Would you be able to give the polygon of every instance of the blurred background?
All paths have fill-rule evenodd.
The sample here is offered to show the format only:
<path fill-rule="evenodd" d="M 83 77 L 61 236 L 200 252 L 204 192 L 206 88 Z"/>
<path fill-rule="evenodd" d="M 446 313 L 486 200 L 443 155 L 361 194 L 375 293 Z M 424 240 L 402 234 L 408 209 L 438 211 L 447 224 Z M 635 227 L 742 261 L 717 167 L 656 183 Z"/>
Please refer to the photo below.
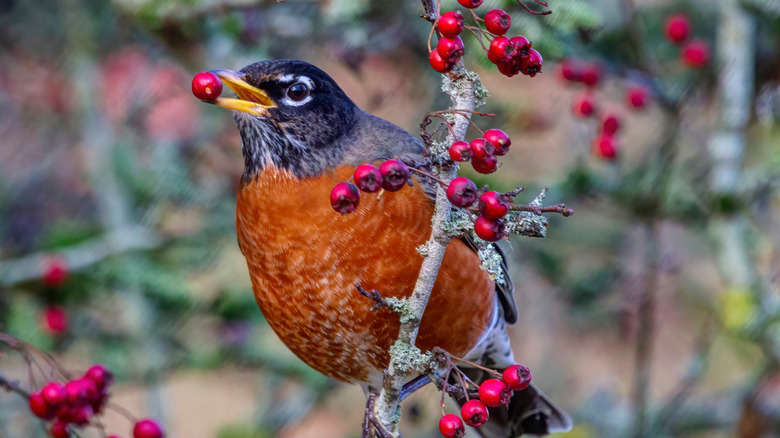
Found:
<path fill-rule="evenodd" d="M 359 437 L 365 399 L 359 388 L 326 379 L 303 364 L 279 342 L 256 307 L 234 230 L 235 193 L 242 170 L 240 141 L 229 113 L 193 98 L 189 82 L 197 71 L 244 66 L 268 58 L 296 58 L 314 63 L 333 76 L 358 105 L 417 134 L 424 113 L 449 106 L 438 76 L 427 64 L 428 26 L 418 1 L 306 0 L 0 0 L 0 329 L 50 352 L 68 369 L 81 372 L 93 362 L 106 364 L 118 377 L 112 400 L 140 417 L 160 418 L 173 438 Z M 570 219 L 551 215 L 547 239 L 513 238 L 511 261 L 521 321 L 510 330 L 518 360 L 531 368 L 535 382 L 576 419 L 570 437 L 780 437 L 780 72 L 780 0 L 549 0 L 550 16 L 527 15 L 515 1 L 485 0 L 478 13 L 501 7 L 513 16 L 512 34 L 526 35 L 545 58 L 542 75 L 505 78 L 488 62 L 476 39 L 466 34 L 466 66 L 479 72 L 491 95 L 483 110 L 498 116 L 475 121 L 482 128 L 504 128 L 512 137 L 512 151 L 488 179 L 465 166 L 461 172 L 498 189 L 526 186 L 518 201 L 529 202 L 542 186 L 550 186 L 549 203 L 565 202 L 577 212 Z M 404 403 L 404 437 L 438 436 L 438 393 L 429 387 Z M 20 397 L 0 391 L 0 438 L 43 437 L 45 432 Z M 665 38 L 667 21 L 675 13 L 688 18 L 695 54 Z M 27 367 L 18 353 L 0 347 L 0 375 L 25 382 Z M 619 154 L 612 160 L 600 145 L 603 116 L 620 120 L 620 130 L 608 139 Z M 128 436 L 131 424 L 111 411 L 103 420 L 110 432 Z M 582 99 L 596 106 L 592 117 L 582 117 Z M 442 0 L 442 10 L 463 9 L 453 0 Z"/>

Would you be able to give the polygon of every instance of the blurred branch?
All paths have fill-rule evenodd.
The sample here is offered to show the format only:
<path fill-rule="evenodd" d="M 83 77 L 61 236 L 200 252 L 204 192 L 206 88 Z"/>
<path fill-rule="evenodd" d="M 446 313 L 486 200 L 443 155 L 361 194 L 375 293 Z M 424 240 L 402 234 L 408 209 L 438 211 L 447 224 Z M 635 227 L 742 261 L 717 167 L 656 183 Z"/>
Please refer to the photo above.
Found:
<path fill-rule="evenodd" d="M 153 249 L 163 244 L 164 240 L 152 233 L 144 227 L 138 226 L 131 226 L 112 230 L 102 236 L 62 250 L 41 252 L 28 255 L 17 259 L 0 262 L 0 285 L 8 286 L 22 282 L 40 278 L 42 269 L 47 258 L 54 253 L 63 258 L 66 265 L 70 270 L 78 270 L 87 268 L 112 256 L 129 252 Z"/>
<path fill-rule="evenodd" d="M 24 390 L 19 386 L 18 382 L 14 382 L 10 381 L 0 374 L 0 388 L 2 388 L 6 391 L 15 393 L 25 398 L 29 398 L 29 393 Z"/>

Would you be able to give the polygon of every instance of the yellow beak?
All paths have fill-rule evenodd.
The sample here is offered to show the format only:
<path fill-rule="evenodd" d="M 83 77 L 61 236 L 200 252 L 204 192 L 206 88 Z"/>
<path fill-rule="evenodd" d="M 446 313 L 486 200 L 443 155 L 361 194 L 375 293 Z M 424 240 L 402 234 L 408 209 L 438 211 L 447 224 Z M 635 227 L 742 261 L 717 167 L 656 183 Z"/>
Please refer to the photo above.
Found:
<path fill-rule="evenodd" d="M 245 81 L 246 74 L 226 69 L 219 69 L 210 71 L 215 74 L 230 88 L 235 92 L 238 98 L 225 98 L 221 97 L 207 102 L 229 110 L 242 111 L 258 116 L 266 116 L 268 110 L 277 106 L 264 90 L 254 87 Z"/>

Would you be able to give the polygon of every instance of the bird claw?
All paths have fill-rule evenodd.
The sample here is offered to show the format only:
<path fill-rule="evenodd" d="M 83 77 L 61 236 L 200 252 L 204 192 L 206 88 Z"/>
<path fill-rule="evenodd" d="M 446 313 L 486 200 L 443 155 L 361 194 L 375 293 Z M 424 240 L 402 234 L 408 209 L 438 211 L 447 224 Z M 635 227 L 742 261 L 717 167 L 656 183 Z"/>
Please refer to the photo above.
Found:
<path fill-rule="evenodd" d="M 368 395 L 362 428 L 362 438 L 394 438 L 392 434 L 381 423 L 376 416 L 375 410 L 375 406 L 377 394 L 372 392 Z"/>

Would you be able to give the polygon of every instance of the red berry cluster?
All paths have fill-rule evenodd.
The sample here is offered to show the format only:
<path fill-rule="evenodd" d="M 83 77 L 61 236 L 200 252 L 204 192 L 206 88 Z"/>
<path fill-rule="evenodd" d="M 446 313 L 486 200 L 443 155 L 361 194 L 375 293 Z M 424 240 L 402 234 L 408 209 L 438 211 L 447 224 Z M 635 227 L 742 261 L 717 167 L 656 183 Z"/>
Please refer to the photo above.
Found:
<path fill-rule="evenodd" d="M 488 407 L 509 406 L 513 392 L 526 389 L 531 381 L 531 374 L 529 369 L 522 365 L 512 365 L 502 372 L 501 379 L 493 378 L 485 380 L 479 387 L 479 399 L 472 399 L 463 404 L 460 417 L 454 414 L 444 415 L 440 421 L 439 428 L 443 436 L 449 438 L 459 438 L 465 436 L 465 428 L 464 423 L 472 427 L 479 427 L 486 423 L 489 417 Z"/>
<path fill-rule="evenodd" d="M 504 36 L 511 26 L 511 17 L 504 10 L 494 9 L 485 14 L 483 21 L 485 30 L 477 23 L 479 31 L 490 35 L 491 43 L 487 51 L 488 59 L 497 66 L 499 71 L 506 76 L 511 77 L 521 73 L 532 77 L 541 72 L 543 61 L 541 54 L 533 48 L 528 39 L 523 36 L 515 36 L 511 38 Z M 429 62 L 433 69 L 440 73 L 449 72 L 465 53 L 465 47 L 459 35 L 464 28 L 464 17 L 459 11 L 449 11 L 441 15 L 435 24 L 440 36 L 436 49 L 429 52 Z M 458 1 L 464 7 L 471 9 L 478 7 L 483 2 L 468 0 Z"/>
<path fill-rule="evenodd" d="M 468 143 L 464 141 L 458 141 L 452 144 L 449 148 L 449 155 L 452 160 L 458 162 L 463 162 L 470 161 L 475 171 L 484 174 L 489 174 L 495 172 L 498 166 L 497 156 L 503 156 L 508 152 L 511 142 L 509 136 L 503 131 L 499 129 L 490 129 L 485 131 L 482 138 L 477 138 Z"/>
<path fill-rule="evenodd" d="M 480 195 L 474 182 L 465 177 L 456 177 L 450 183 L 447 189 L 447 195 L 450 202 L 455 206 L 463 208 L 468 208 L 472 206 L 478 201 L 478 207 L 480 214 L 474 222 L 474 231 L 477 236 L 486 241 L 497 241 L 507 235 L 503 218 L 509 210 L 511 199 L 507 196 L 494 191 L 488 191 Z"/>
<path fill-rule="evenodd" d="M 708 64 L 710 57 L 710 51 L 708 43 L 704 40 L 696 39 L 689 41 L 689 37 L 691 32 L 691 25 L 689 19 L 683 14 L 674 14 L 666 18 L 664 29 L 666 39 L 675 44 L 683 47 L 680 54 L 682 64 L 689 68 L 696 69 L 702 68 Z"/>
<path fill-rule="evenodd" d="M 81 377 L 63 384 L 56 382 L 48 382 L 40 391 L 30 394 L 28 402 L 30 410 L 38 418 L 48 421 L 53 421 L 49 430 L 52 438 L 68 438 L 70 434 L 70 427 L 81 428 L 89 425 L 93 417 L 102 413 L 109 398 L 109 389 L 114 382 L 113 374 L 102 365 L 94 365 Z M 133 438 L 163 438 L 164 434 L 162 429 L 154 420 L 143 420 L 135 424 Z"/>
<path fill-rule="evenodd" d="M 393 192 L 400 190 L 409 181 L 410 171 L 407 165 L 398 160 L 386 160 L 378 168 L 370 164 L 363 164 L 357 167 L 353 175 L 354 184 L 349 182 L 343 182 L 336 185 L 331 192 L 330 199 L 332 208 L 343 215 L 355 211 L 360 201 L 360 191 L 374 193 L 383 190 Z"/>

